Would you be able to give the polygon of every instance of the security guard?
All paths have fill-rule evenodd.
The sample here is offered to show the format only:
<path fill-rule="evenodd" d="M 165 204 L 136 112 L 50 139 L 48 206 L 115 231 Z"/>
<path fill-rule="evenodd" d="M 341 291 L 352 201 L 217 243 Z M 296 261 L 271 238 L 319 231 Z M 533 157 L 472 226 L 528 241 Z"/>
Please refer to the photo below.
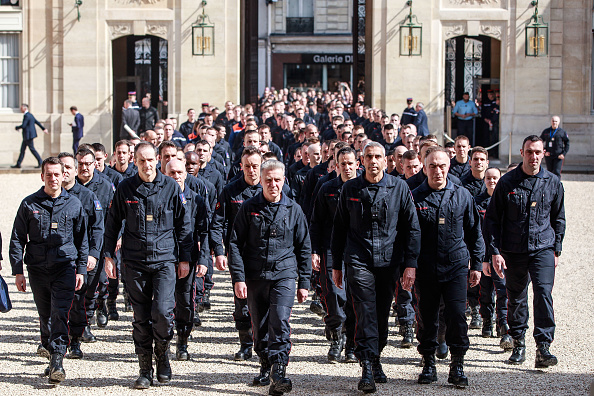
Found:
<path fill-rule="evenodd" d="M 87 263 L 87 273 L 93 270 L 100 259 L 103 245 L 104 221 L 103 209 L 100 202 L 94 193 L 76 181 L 77 169 L 77 163 L 73 154 L 64 152 L 57 156 L 64 165 L 64 179 L 62 186 L 70 195 L 74 196 L 80 200 L 87 216 L 87 231 L 89 250 L 89 255 Z M 69 328 L 70 341 L 68 358 L 75 359 L 79 359 L 84 356 L 80 348 L 81 340 L 84 331 L 88 326 L 85 303 L 85 298 L 88 282 L 86 281 L 81 289 L 75 293 L 74 300 L 70 311 L 68 324 Z"/>
<path fill-rule="evenodd" d="M 409 190 L 403 181 L 384 172 L 386 167 L 385 150 L 381 143 L 371 142 L 365 146 L 363 153 L 365 172 L 360 176 L 344 184 L 334 219 L 331 247 L 333 259 L 333 279 L 337 287 L 342 287 L 342 269 L 344 264 L 346 272 L 347 285 L 352 294 L 354 310 L 357 318 L 355 333 L 356 355 L 362 367 L 362 377 L 357 388 L 367 393 L 376 392 L 375 382 L 386 383 L 387 378 L 382 369 L 380 355 L 387 343 L 389 314 L 397 280 L 402 266 L 402 286 L 409 291 L 414 281 L 420 244 L 420 232 L 416 213 Z"/>
<path fill-rule="evenodd" d="M 254 349 L 260 358 L 261 364 L 260 374 L 252 381 L 257 385 L 267 384 L 266 378 L 270 376 L 270 384 L 269 395 L 280 395 L 292 389 L 291 379 L 286 378 L 286 367 L 288 363 L 291 346 L 289 321 L 295 296 L 296 280 L 298 284 L 297 299 L 301 303 L 307 298 L 310 279 L 311 248 L 306 219 L 300 207 L 282 192 L 285 176 L 285 164 L 276 160 L 269 160 L 261 165 L 261 179 L 263 183 L 263 191 L 242 204 L 235 219 L 229 244 L 230 248 L 229 266 L 236 296 L 241 299 L 247 298 L 252 321 L 254 340 Z"/>
<path fill-rule="evenodd" d="M 529 282 L 533 283 L 534 301 L 534 336 L 537 346 L 535 365 L 539 367 L 548 367 L 557 364 L 557 358 L 550 353 L 549 349 L 554 337 L 555 326 L 552 295 L 555 271 L 561 252 L 565 229 L 564 190 L 559 178 L 541 167 L 541 163 L 544 156 L 544 143 L 536 134 L 525 138 L 522 145 L 521 155 L 523 160 L 519 166 L 502 177 L 496 186 L 485 217 L 485 226 L 489 234 L 489 248 L 492 253 L 493 267 L 497 275 L 503 277 L 505 272 L 508 301 L 508 323 L 510 327 L 509 333 L 513 339 L 514 348 L 508 363 L 519 364 L 525 362 L 525 333 L 528 326 L 528 301 L 527 290 Z"/>
<path fill-rule="evenodd" d="M 480 311 L 483 321 L 482 337 L 493 337 L 493 326 L 492 319 L 496 310 L 497 318 L 497 334 L 501 337 L 500 342 L 500 347 L 506 351 L 513 349 L 513 341 L 511 337 L 508 333 L 509 329 L 507 322 L 507 295 L 505 283 L 505 279 L 499 278 L 492 269 L 491 255 L 486 254 L 483 263 L 483 273 L 479 282 L 480 292 L 479 299 L 480 307 Z M 486 187 L 485 191 L 475 198 L 482 222 L 489 204 L 496 185 L 501 177 L 501 171 L 495 167 L 490 167 L 485 172 L 484 183 Z M 486 230 L 482 226 L 484 239 L 489 239 Z M 496 295 L 496 301 L 493 301 L 493 291 Z"/>
<path fill-rule="evenodd" d="M 196 277 L 202 277 L 206 274 L 207 268 L 204 257 L 208 254 L 208 243 L 207 239 L 209 223 L 208 209 L 203 199 L 185 184 L 186 172 L 184 163 L 177 159 L 171 159 L 165 166 L 166 174 L 177 182 L 185 197 L 190 212 L 191 226 L 193 238 L 189 275 L 184 278 L 177 278 L 175 292 L 175 320 L 177 335 L 177 341 L 176 360 L 189 361 L 188 346 L 188 340 L 194 324 L 195 304 L 194 298 L 195 282 Z"/>
<path fill-rule="evenodd" d="M 564 159 L 569 149 L 569 140 L 567 132 L 563 129 L 559 127 L 560 123 L 560 116 L 553 116 L 551 120 L 551 126 L 543 131 L 540 136 L 544 143 L 545 151 L 545 161 L 548 171 L 553 173 L 560 178 Z"/>
<path fill-rule="evenodd" d="M 108 177 L 104 176 L 101 172 L 96 171 L 95 164 L 95 156 L 93 151 L 81 144 L 76 154 L 78 170 L 77 180 L 80 184 L 93 192 L 97 197 L 100 202 L 102 208 L 109 208 L 114 194 L 114 188 Z M 97 326 L 102 328 L 106 326 L 108 322 L 108 312 L 106 302 L 108 295 L 108 280 L 104 271 L 104 260 L 101 256 L 94 269 L 88 272 L 87 286 L 87 290 L 85 302 L 88 321 L 90 322 L 96 310 L 97 314 Z M 85 341 L 93 340 L 95 338 L 90 331 L 90 328 L 86 328 L 84 336 Z"/>
<path fill-rule="evenodd" d="M 468 386 L 468 380 L 463 371 L 464 356 L 469 347 L 468 330 L 465 313 L 467 285 L 476 286 L 480 279 L 485 247 L 480 226 L 480 218 L 473 199 L 468 190 L 454 184 L 447 178 L 450 162 L 449 156 L 442 147 L 431 147 L 427 153 L 424 166 L 428 174 L 427 180 L 412 192 L 422 232 L 421 251 L 418 261 L 417 281 L 415 287 L 418 296 L 419 312 L 418 351 L 423 356 L 424 368 L 418 379 L 419 384 L 428 384 L 437 380 L 435 361 L 435 353 L 438 346 L 438 321 L 441 299 L 445 305 L 444 317 L 447 326 L 445 338 L 451 352 L 450 371 L 448 381 L 460 389 Z M 470 258 L 470 277 L 467 273 Z"/>
<path fill-rule="evenodd" d="M 352 298 L 347 304 L 347 296 L 344 290 L 336 287 L 332 278 L 332 255 L 330 254 L 331 232 L 333 221 L 341 191 L 345 182 L 356 177 L 359 164 L 356 153 L 353 149 L 347 146 L 339 150 L 335 155 L 338 160 L 337 168 L 338 176 L 324 183 L 318 190 L 313 206 L 310 227 L 310 236 L 312 247 L 312 270 L 320 272 L 321 297 L 325 304 L 327 311 L 324 321 L 326 326 L 326 333 L 330 335 L 332 341 L 328 355 L 328 361 L 337 362 L 340 358 L 341 352 L 345 347 L 345 362 L 357 362 L 354 353 L 354 313 L 352 309 Z"/>
<path fill-rule="evenodd" d="M 81 201 L 66 192 L 62 187 L 64 176 L 64 166 L 57 157 L 49 157 L 43 161 L 41 178 L 45 185 L 40 190 L 24 199 L 19 208 L 14 222 L 9 250 L 12 269 L 17 289 L 26 292 L 26 280 L 23 274 L 23 261 L 26 265 L 40 322 L 41 338 L 42 346 L 52 354 L 47 372 L 50 383 L 59 383 L 65 379 L 65 372 L 61 364 L 69 342 L 67 320 L 76 290 L 80 290 L 83 285 L 87 267 L 88 255 L 87 220 Z"/>
<path fill-rule="evenodd" d="M 133 334 L 135 349 L 139 359 L 140 375 L 133 386 L 138 389 L 145 389 L 151 386 L 153 377 L 152 356 L 154 350 L 156 358 L 157 379 L 163 383 L 171 381 L 171 373 L 168 355 L 169 342 L 173 336 L 173 323 L 175 299 L 176 267 L 179 278 L 188 277 L 192 243 L 190 210 L 186 208 L 186 199 L 177 183 L 157 170 L 156 148 L 150 142 L 140 142 L 136 148 L 134 160 L 139 173 L 121 182 L 117 190 L 107 219 L 104 244 L 105 254 L 105 272 L 110 279 L 115 277 L 114 255 L 119 232 L 125 219 L 122 243 L 122 263 L 126 268 L 124 275 L 134 313 Z"/>
<path fill-rule="evenodd" d="M 213 217 L 210 233 L 210 243 L 214 252 L 216 267 L 220 270 L 227 270 L 227 254 L 229 251 L 229 242 L 233 225 L 238 212 L 242 204 L 262 191 L 262 187 L 260 183 L 260 169 L 262 162 L 262 157 L 257 147 L 249 146 L 242 151 L 241 162 L 243 176 L 225 187 L 219 197 Z M 233 315 L 235 326 L 239 333 L 240 348 L 233 358 L 238 361 L 245 360 L 252 358 L 253 337 L 252 328 L 247 299 L 241 299 L 234 295 L 234 301 L 235 309 Z"/>

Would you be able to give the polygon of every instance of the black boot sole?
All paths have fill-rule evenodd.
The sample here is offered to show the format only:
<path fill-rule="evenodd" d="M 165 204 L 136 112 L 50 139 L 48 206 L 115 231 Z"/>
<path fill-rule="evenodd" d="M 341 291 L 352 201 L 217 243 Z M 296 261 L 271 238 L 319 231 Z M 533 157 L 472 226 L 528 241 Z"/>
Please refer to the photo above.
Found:
<path fill-rule="evenodd" d="M 558 360 L 555 356 L 554 358 L 547 359 L 539 362 L 535 362 L 535 368 L 546 368 L 557 365 L 558 364 Z"/>
<path fill-rule="evenodd" d="M 366 394 L 371 393 L 375 393 L 377 390 L 375 383 L 363 382 L 364 383 L 359 382 L 358 386 L 358 390 L 363 392 Z"/>
<path fill-rule="evenodd" d="M 147 379 L 146 384 L 144 381 L 140 383 L 138 380 L 136 381 L 134 385 L 134 389 L 149 389 L 152 385 L 153 387 L 153 382 Z"/>
<path fill-rule="evenodd" d="M 189 355 L 186 351 L 186 353 L 182 353 L 176 352 L 176 360 L 179 361 L 189 361 Z"/>
<path fill-rule="evenodd" d="M 66 376 L 65 372 L 63 371 L 57 371 L 51 372 L 50 370 L 49 379 L 49 383 L 53 384 L 57 384 L 65 380 Z"/>
<path fill-rule="evenodd" d="M 237 353 L 234 356 L 234 361 L 245 361 L 251 359 L 253 355 L 252 354 L 252 353 L 249 354 Z"/>
<path fill-rule="evenodd" d="M 463 381 L 458 380 L 460 379 L 452 378 L 448 378 L 448 383 L 449 383 L 453 384 L 456 388 L 461 389 L 463 389 L 467 387 L 468 386 L 468 382 L 467 380 Z"/>
<path fill-rule="evenodd" d="M 438 379 L 436 373 L 433 377 L 430 378 L 426 377 L 421 377 L 420 375 L 417 382 L 420 384 L 430 384 L 437 381 Z"/>
<path fill-rule="evenodd" d="M 264 381 L 256 379 L 254 379 L 252 383 L 253 386 L 269 386 L 270 384 L 270 379 L 264 380 Z"/>
<path fill-rule="evenodd" d="M 272 384 L 270 391 L 282 394 L 285 393 L 289 393 L 292 389 L 292 383 L 288 383 Z"/>
<path fill-rule="evenodd" d="M 508 359 L 506 362 L 508 363 L 506 364 L 515 365 L 520 365 L 524 363 L 525 361 L 525 357 L 523 360 L 517 361 L 513 361 Z"/>
<path fill-rule="evenodd" d="M 408 349 L 414 346 L 412 341 L 410 342 L 406 341 L 402 341 L 399 348 Z"/>
<path fill-rule="evenodd" d="M 171 381 L 171 376 L 165 376 L 157 374 L 157 379 L 159 383 L 167 383 Z"/>
<path fill-rule="evenodd" d="M 83 359 L 83 354 L 78 354 L 68 353 L 65 357 L 69 359 Z"/>

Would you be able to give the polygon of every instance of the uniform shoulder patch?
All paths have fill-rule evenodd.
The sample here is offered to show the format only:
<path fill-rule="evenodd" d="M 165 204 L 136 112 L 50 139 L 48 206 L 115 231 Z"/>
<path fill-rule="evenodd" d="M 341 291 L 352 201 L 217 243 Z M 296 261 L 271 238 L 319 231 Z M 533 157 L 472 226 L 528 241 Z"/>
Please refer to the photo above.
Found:
<path fill-rule="evenodd" d="M 182 193 L 179 194 L 182 204 L 186 205 L 187 201 L 184 194 Z"/>
<path fill-rule="evenodd" d="M 215 209 L 216 210 L 220 209 L 221 205 L 221 203 L 219 202 L 217 202 Z"/>
<path fill-rule="evenodd" d="M 96 200 L 94 201 L 95 209 L 98 210 L 102 210 L 102 207 L 100 201 Z"/>

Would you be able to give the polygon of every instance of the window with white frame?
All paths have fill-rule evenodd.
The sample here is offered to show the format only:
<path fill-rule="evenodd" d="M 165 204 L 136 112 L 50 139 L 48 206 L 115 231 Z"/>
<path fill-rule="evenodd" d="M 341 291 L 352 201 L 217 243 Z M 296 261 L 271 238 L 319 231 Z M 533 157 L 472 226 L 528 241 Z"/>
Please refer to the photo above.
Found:
<path fill-rule="evenodd" d="M 20 102 L 20 64 L 19 60 L 20 48 L 19 33 L 0 33 L 0 108 L 19 108 Z"/>
<path fill-rule="evenodd" d="M 286 29 L 287 34 L 312 34 L 314 30 L 314 0 L 288 0 L 287 8 L 287 16 L 286 20 L 287 24 Z"/>

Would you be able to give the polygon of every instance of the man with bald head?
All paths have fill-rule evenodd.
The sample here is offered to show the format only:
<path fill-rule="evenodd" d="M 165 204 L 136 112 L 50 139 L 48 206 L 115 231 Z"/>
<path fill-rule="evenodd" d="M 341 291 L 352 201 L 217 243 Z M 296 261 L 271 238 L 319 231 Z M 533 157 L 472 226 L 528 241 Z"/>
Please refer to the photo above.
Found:
<path fill-rule="evenodd" d="M 545 159 L 547 170 L 560 177 L 561 172 L 564 159 L 569 149 L 569 140 L 567 132 L 564 129 L 560 128 L 560 116 L 553 116 L 551 120 L 551 126 L 543 131 L 540 137 L 543 141 L 545 150 Z"/>
<path fill-rule="evenodd" d="M 143 133 L 143 140 L 144 140 L 151 143 L 156 146 L 157 145 L 158 137 L 155 131 L 153 130 L 149 130 Z"/>
<path fill-rule="evenodd" d="M 175 322 L 177 334 L 177 341 L 176 360 L 189 361 L 187 349 L 188 340 L 194 324 L 194 303 L 193 299 L 196 277 L 202 277 L 206 274 L 207 268 L 204 258 L 207 252 L 208 212 L 205 201 L 185 184 L 187 173 L 183 162 L 174 157 L 167 162 L 164 168 L 166 175 L 174 179 L 180 187 L 186 200 L 190 212 L 191 226 L 193 233 L 193 240 L 190 263 L 189 275 L 184 278 L 177 278 L 175 289 Z"/>
<path fill-rule="evenodd" d="M 307 148 L 307 155 L 309 159 L 309 164 L 298 171 L 295 175 L 292 182 L 293 184 L 291 187 L 292 197 L 296 200 L 300 198 L 304 183 L 308 172 L 321 163 L 322 156 L 321 151 L 321 146 L 319 142 L 312 144 Z"/>

